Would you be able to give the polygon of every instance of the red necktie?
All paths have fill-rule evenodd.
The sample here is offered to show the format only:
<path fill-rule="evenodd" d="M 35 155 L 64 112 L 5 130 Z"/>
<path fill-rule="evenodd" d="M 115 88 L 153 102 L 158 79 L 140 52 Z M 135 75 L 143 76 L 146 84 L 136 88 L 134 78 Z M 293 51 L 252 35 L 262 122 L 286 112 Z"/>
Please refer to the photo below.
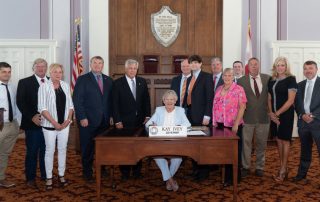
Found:
<path fill-rule="evenodd" d="M 41 83 L 44 83 L 45 81 L 43 77 L 41 80 Z"/>
<path fill-rule="evenodd" d="M 259 98 L 260 94 L 258 86 L 256 80 L 256 78 L 252 77 L 252 78 L 254 81 L 254 89 L 256 97 Z"/>
<path fill-rule="evenodd" d="M 215 87 L 217 76 L 214 76 L 213 85 L 215 91 Z"/>

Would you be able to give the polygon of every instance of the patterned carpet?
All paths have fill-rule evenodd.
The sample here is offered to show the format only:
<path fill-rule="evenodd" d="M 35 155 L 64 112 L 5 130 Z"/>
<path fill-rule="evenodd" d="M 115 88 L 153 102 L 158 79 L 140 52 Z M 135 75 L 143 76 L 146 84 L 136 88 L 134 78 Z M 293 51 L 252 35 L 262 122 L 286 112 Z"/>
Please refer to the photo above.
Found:
<path fill-rule="evenodd" d="M 102 195 L 102 201 L 144 201 L 148 202 L 159 201 L 167 202 L 194 201 L 204 202 L 207 201 L 232 201 L 232 187 L 224 188 L 221 185 L 221 176 L 219 171 L 212 172 L 209 179 L 201 183 L 196 183 L 191 180 L 184 177 L 184 174 L 189 172 L 191 165 L 189 160 L 184 163 L 183 168 L 178 171 L 177 178 L 180 188 L 177 192 L 170 192 L 166 191 L 160 172 L 156 167 L 155 163 L 152 161 L 147 173 L 146 172 L 147 164 L 145 160 L 143 167 L 144 179 L 135 180 L 131 179 L 125 183 L 120 181 L 120 177 L 118 167 L 115 171 L 115 175 L 117 186 L 115 192 L 111 188 L 111 182 L 110 177 L 103 178 Z M 68 201 L 97 201 L 96 195 L 95 184 L 85 184 L 81 177 L 81 171 L 80 156 L 70 147 L 67 156 L 67 167 L 66 176 L 69 180 L 70 184 L 67 188 L 63 189 L 54 186 L 54 191 L 46 192 L 44 182 L 37 181 L 41 190 L 34 190 L 26 187 L 24 179 L 24 169 L 25 147 L 24 140 L 19 139 L 10 158 L 9 167 L 7 171 L 8 179 L 12 180 L 16 183 L 16 187 L 8 189 L 0 188 L 0 201 Z M 313 161 L 308 176 L 308 182 L 295 184 L 289 180 L 281 184 L 274 183 L 271 175 L 275 173 L 278 166 L 278 158 L 276 146 L 272 145 L 267 148 L 265 177 L 259 178 L 252 174 L 241 182 L 239 185 L 238 201 L 320 201 L 320 174 L 319 157 L 314 146 L 313 150 Z M 300 144 L 298 139 L 293 141 L 289 165 L 289 178 L 295 176 L 298 165 Z M 55 169 L 57 164 L 55 163 Z"/>

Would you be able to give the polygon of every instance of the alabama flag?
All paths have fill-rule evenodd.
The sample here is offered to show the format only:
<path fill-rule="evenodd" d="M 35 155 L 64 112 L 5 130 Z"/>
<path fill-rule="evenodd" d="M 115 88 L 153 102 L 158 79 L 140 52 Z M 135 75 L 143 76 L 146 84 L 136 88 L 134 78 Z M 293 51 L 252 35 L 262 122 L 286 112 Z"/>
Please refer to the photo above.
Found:
<path fill-rule="evenodd" d="M 247 75 L 249 73 L 248 68 L 248 61 L 251 57 L 252 59 L 252 41 L 251 24 L 250 20 L 249 18 L 248 23 L 247 39 L 246 43 L 245 60 L 245 74 Z"/>

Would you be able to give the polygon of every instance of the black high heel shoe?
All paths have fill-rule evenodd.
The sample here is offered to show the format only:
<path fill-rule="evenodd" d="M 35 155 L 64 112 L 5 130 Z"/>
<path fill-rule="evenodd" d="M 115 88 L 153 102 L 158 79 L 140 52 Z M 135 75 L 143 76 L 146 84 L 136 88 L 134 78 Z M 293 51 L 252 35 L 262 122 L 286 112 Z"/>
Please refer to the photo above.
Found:
<path fill-rule="evenodd" d="M 64 187 L 68 186 L 68 181 L 63 177 L 65 176 L 59 176 L 58 180 L 59 178 L 59 185 L 60 187 Z"/>

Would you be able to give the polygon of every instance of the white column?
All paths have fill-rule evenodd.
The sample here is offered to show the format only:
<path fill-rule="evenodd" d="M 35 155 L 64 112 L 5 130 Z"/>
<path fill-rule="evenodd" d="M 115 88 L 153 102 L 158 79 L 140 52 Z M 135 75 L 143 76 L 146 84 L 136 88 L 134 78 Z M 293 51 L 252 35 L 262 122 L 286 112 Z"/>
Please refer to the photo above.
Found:
<path fill-rule="evenodd" d="M 109 75 L 109 7 L 109 1 L 103 0 L 94 0 L 90 1 L 89 2 L 89 51 L 90 57 L 98 55 L 104 58 L 105 64 L 103 72 L 108 75 Z"/>
<path fill-rule="evenodd" d="M 236 60 L 241 60 L 241 52 L 244 51 L 241 45 L 242 45 L 242 5 L 243 7 L 242 1 L 236 0 L 224 0 L 223 3 L 223 66 L 226 67 L 232 67 L 233 62 Z"/>
<path fill-rule="evenodd" d="M 273 63 L 272 58 L 272 42 L 277 40 L 277 0 L 258 0 L 257 3 L 257 40 L 257 57 L 260 58 L 261 64 L 261 72 L 269 74 L 271 73 Z"/>
<path fill-rule="evenodd" d="M 54 39 L 58 41 L 57 53 L 55 62 L 62 64 L 64 67 L 64 81 L 70 83 L 70 69 L 71 71 L 70 62 L 70 55 L 71 51 L 70 40 L 70 1 L 60 0 L 49 0 L 49 6 L 48 10 L 49 14 L 49 39 Z"/>

